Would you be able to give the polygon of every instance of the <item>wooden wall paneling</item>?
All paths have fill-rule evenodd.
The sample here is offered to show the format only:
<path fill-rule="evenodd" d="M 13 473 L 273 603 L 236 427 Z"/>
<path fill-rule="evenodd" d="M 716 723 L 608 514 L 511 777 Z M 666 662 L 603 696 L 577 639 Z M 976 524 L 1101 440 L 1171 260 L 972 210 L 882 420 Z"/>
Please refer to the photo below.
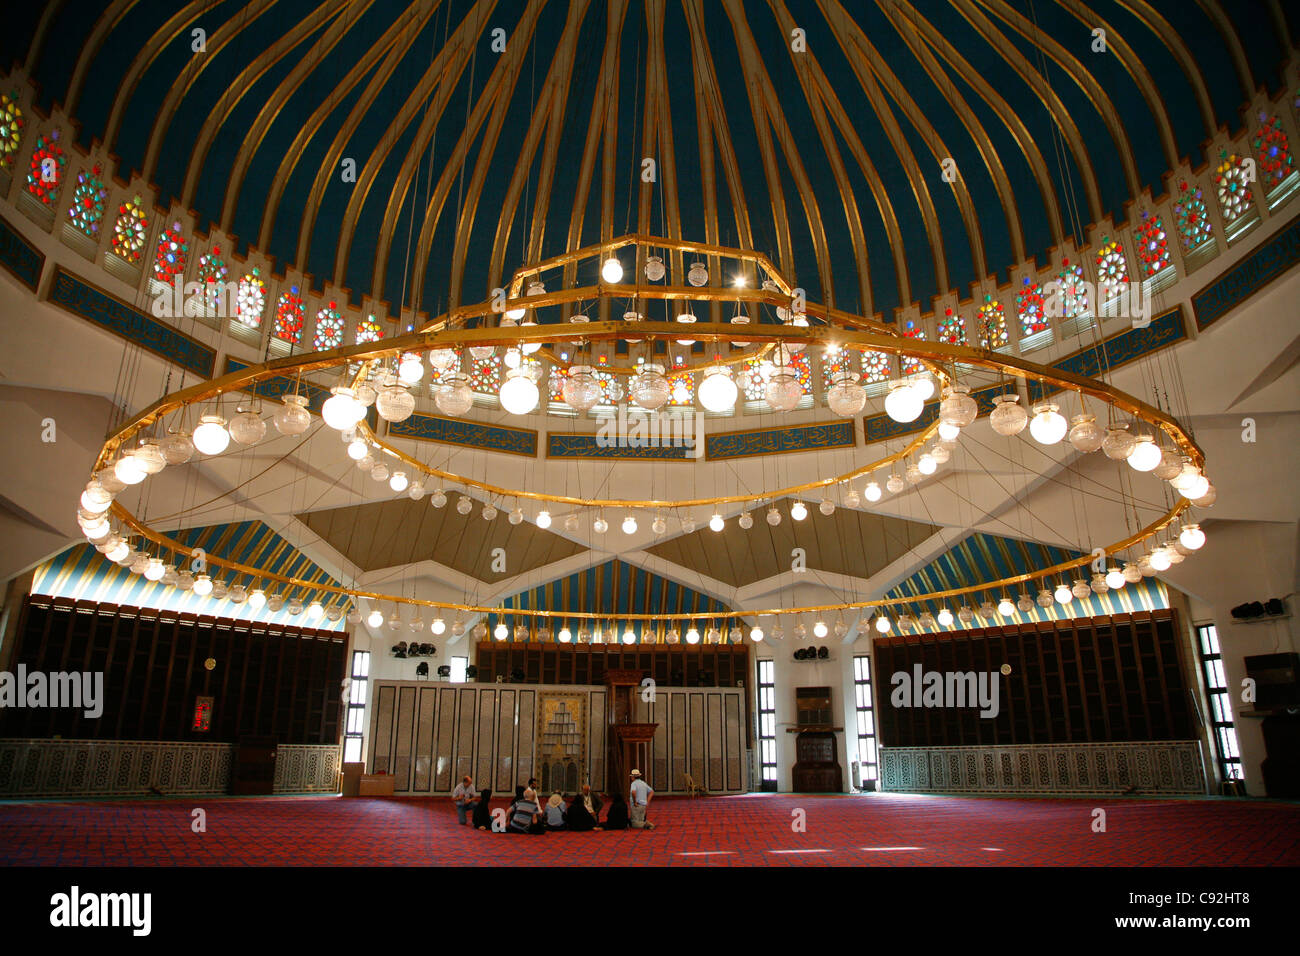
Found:
<path fill-rule="evenodd" d="M 437 710 L 437 689 L 433 687 L 420 687 L 418 691 L 415 739 L 413 750 L 413 771 L 410 792 L 421 793 L 430 793 L 432 788 L 435 753 L 435 725 Z"/>
<path fill-rule="evenodd" d="M 412 747 L 414 738 L 416 706 L 416 687 L 404 686 L 399 688 L 396 715 L 394 721 L 394 737 L 393 756 L 391 773 L 396 777 L 395 790 L 409 791 L 411 783 L 412 761 Z"/>
<path fill-rule="evenodd" d="M 722 694 L 714 692 L 705 694 L 706 704 L 706 736 L 705 749 L 707 757 L 708 781 L 706 785 L 711 791 L 726 789 L 725 774 L 724 730 L 722 708 Z"/>
<path fill-rule="evenodd" d="M 478 691 L 478 731 L 475 736 L 476 756 L 473 775 L 475 782 L 492 780 L 497 745 L 496 734 L 498 723 L 497 707 L 499 706 L 499 696 L 493 688 Z M 471 689 L 476 685 L 468 685 Z"/>
<path fill-rule="evenodd" d="M 689 694 L 688 709 L 688 760 L 692 776 L 699 785 L 708 786 L 705 772 L 707 768 L 704 744 L 706 733 L 703 697 L 699 693 Z"/>
<path fill-rule="evenodd" d="M 437 724 L 435 733 L 436 747 L 434 755 L 434 791 L 440 793 L 450 793 L 456 783 L 453 778 L 455 747 L 455 727 L 458 710 L 458 695 L 456 690 L 449 687 L 439 688 Z"/>
<path fill-rule="evenodd" d="M 503 689 L 499 695 L 496 755 L 495 782 L 491 788 L 498 792 L 506 790 L 512 778 L 515 764 L 514 759 L 517 744 L 515 731 L 517 718 L 516 707 L 516 691 Z M 483 786 L 494 778 L 486 775 L 483 779 Z"/>
<path fill-rule="evenodd" d="M 604 787 L 606 774 L 607 718 L 606 711 L 608 703 L 605 690 L 591 691 L 589 700 L 590 708 L 589 724 L 590 728 L 588 758 L 590 766 L 590 783 L 596 790 Z M 600 657 L 592 660 L 599 661 Z"/>
<path fill-rule="evenodd" d="M 670 724 L 671 716 L 669 702 L 670 692 L 656 689 L 654 701 L 648 705 L 650 715 L 648 719 L 657 724 L 652 743 L 652 766 L 645 771 L 650 774 L 649 783 L 657 789 L 674 790 L 668 765 L 669 742 L 672 730 Z"/>
<path fill-rule="evenodd" d="M 473 753 L 476 731 L 475 708 L 477 697 L 473 685 L 469 685 L 470 693 L 459 694 L 456 744 L 455 749 L 455 765 L 454 778 L 457 783 L 466 775 L 472 774 L 474 766 Z"/>
<path fill-rule="evenodd" d="M 381 685 L 376 688 L 373 711 L 369 768 L 369 773 L 383 773 L 390 772 L 393 741 L 393 726 L 396 701 L 396 687 L 389 685 Z"/>
<path fill-rule="evenodd" d="M 742 771 L 742 759 L 745 752 L 742 737 L 741 700 L 742 694 L 730 693 L 724 697 L 725 711 L 724 715 L 726 741 L 724 749 L 726 764 L 726 786 L 728 790 L 738 790 L 744 788 L 744 777 Z"/>
<path fill-rule="evenodd" d="M 1071 718 L 1071 710 L 1077 706 L 1076 700 L 1078 692 L 1077 685 L 1066 679 L 1066 668 L 1067 646 L 1069 642 L 1068 621 L 1059 623 L 1052 634 L 1052 644 L 1055 667 L 1054 678 L 1059 694 L 1056 720 L 1053 725 L 1053 742 L 1066 743 L 1073 741 L 1073 724 Z"/>
<path fill-rule="evenodd" d="M 687 738 L 687 694 L 673 691 L 669 700 L 669 721 L 671 729 L 671 741 L 668 772 L 670 789 L 685 789 L 684 774 L 690 772 L 688 757 L 689 752 Z"/>

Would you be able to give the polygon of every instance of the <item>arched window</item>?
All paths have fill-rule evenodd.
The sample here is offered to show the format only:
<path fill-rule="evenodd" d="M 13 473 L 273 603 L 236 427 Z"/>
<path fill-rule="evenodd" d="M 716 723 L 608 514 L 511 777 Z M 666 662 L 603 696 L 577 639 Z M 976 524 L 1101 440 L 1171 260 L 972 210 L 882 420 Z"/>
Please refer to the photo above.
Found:
<path fill-rule="evenodd" d="M 867 384 L 887 381 L 891 375 L 890 356 L 886 353 L 871 351 L 863 351 L 862 356 L 863 381 Z"/>
<path fill-rule="evenodd" d="M 0 94 L 0 169 L 8 169 L 12 167 L 16 153 L 21 142 L 24 124 L 23 115 L 15 97 L 8 94 Z"/>
<path fill-rule="evenodd" d="M 692 373 L 688 370 L 669 371 L 666 375 L 670 388 L 670 396 L 668 402 L 670 406 L 687 407 L 694 405 L 694 385 Z"/>
<path fill-rule="evenodd" d="M 772 369 L 772 363 L 766 358 L 755 357 L 748 360 L 742 365 L 737 383 L 740 387 L 746 401 L 752 402 L 765 400 L 765 388 Z"/>
<path fill-rule="evenodd" d="M 297 286 L 291 286 L 289 291 L 281 294 L 277 302 L 273 333 L 276 338 L 296 346 L 300 344 L 304 323 L 304 304 Z"/>
<path fill-rule="evenodd" d="M 1191 186 L 1185 181 L 1181 181 L 1179 188 L 1179 200 L 1174 204 L 1176 230 L 1183 249 L 1184 254 L 1190 254 L 1200 248 L 1213 237 L 1212 225 L 1208 216 L 1202 189 L 1198 186 Z"/>
<path fill-rule="evenodd" d="M 1241 156 L 1221 151 L 1221 162 L 1215 172 L 1216 195 L 1221 209 L 1221 214 L 1225 225 L 1232 223 L 1247 213 L 1253 205 L 1254 197 L 1247 181 L 1245 166 Z"/>
<path fill-rule="evenodd" d="M 1257 164 L 1258 176 L 1266 193 L 1270 192 L 1290 176 L 1295 170 L 1294 160 L 1289 150 L 1289 142 L 1285 131 L 1280 127 L 1277 116 L 1270 117 L 1262 111 L 1259 115 L 1261 126 L 1252 143 Z"/>
<path fill-rule="evenodd" d="M 355 340 L 355 344 L 360 344 L 380 341 L 384 336 L 383 329 L 374 315 L 368 315 L 365 319 L 358 323 Z"/>
<path fill-rule="evenodd" d="M 119 214 L 114 224 L 110 248 L 119 257 L 133 264 L 141 261 L 148 230 L 148 220 L 143 210 L 141 197 L 137 195 L 119 206 Z"/>
<path fill-rule="evenodd" d="M 986 295 L 984 304 L 979 308 L 979 343 L 981 347 L 989 349 L 1000 349 L 1008 344 L 1009 339 L 1004 307 L 997 301 Z"/>
<path fill-rule="evenodd" d="M 170 285 L 176 276 L 183 274 L 188 260 L 188 246 L 181 234 L 181 222 L 174 222 L 171 227 L 164 229 L 159 237 L 153 270 L 157 281 Z"/>
<path fill-rule="evenodd" d="M 961 315 L 954 313 L 953 309 L 946 307 L 944 317 L 938 322 L 937 331 L 937 340 L 944 343 L 955 345 L 964 345 L 968 342 L 964 319 Z"/>
<path fill-rule="evenodd" d="M 1126 258 L 1119 241 L 1103 236 L 1103 243 L 1096 255 L 1096 263 L 1098 278 L 1098 285 L 1101 295 L 1108 299 L 1113 297 L 1125 289 L 1129 281 Z"/>
<path fill-rule="evenodd" d="M 837 378 L 846 373 L 852 374 L 856 373 L 855 353 L 851 350 L 839 347 L 828 348 L 821 362 L 823 391 L 829 390 L 835 382 Z"/>
<path fill-rule="evenodd" d="M 203 284 L 204 291 L 203 296 L 204 302 L 207 307 L 219 312 L 222 307 L 221 285 L 229 271 L 221 256 L 219 246 L 214 245 L 210 253 L 202 255 L 197 263 L 196 280 Z"/>
<path fill-rule="evenodd" d="M 340 347 L 343 343 L 344 321 L 336 303 L 332 300 L 328 306 L 318 311 L 316 318 L 316 325 L 314 339 L 314 349 L 318 351 Z"/>
<path fill-rule="evenodd" d="M 501 360 L 494 353 L 480 358 L 471 356 L 468 376 L 471 389 L 475 392 L 487 394 L 495 394 L 499 391 L 502 380 L 501 371 Z"/>
<path fill-rule="evenodd" d="M 74 226 L 85 235 L 92 238 L 97 237 L 104 212 L 108 192 L 101 179 L 102 171 L 100 165 L 95 165 L 89 173 L 83 170 L 78 175 L 68 214 Z"/>
<path fill-rule="evenodd" d="M 266 296 L 265 283 L 260 279 L 258 267 L 254 267 L 251 271 L 243 276 L 239 282 L 237 294 L 237 319 L 244 326 L 255 329 L 260 327 Z"/>
<path fill-rule="evenodd" d="M 900 357 L 900 364 L 902 374 L 907 375 L 922 371 L 924 367 L 920 359 L 913 357 Z M 904 323 L 903 336 L 923 341 L 927 338 L 924 329 L 920 328 L 915 321 L 909 320 Z"/>
<path fill-rule="evenodd" d="M 1045 303 L 1042 285 L 1026 276 L 1022 281 L 1022 288 L 1016 297 L 1016 309 L 1022 336 L 1027 336 L 1046 331 L 1049 326 L 1045 311 Z"/>
<path fill-rule="evenodd" d="M 1160 217 L 1144 211 L 1137 231 L 1138 255 L 1144 278 L 1149 278 L 1161 272 L 1170 265 L 1169 245 L 1164 225 Z"/>
<path fill-rule="evenodd" d="M 1090 307 L 1088 286 L 1081 265 L 1071 265 L 1067 258 L 1063 262 L 1064 269 L 1056 276 L 1056 307 L 1047 309 L 1048 313 L 1060 319 L 1067 320 L 1078 318 L 1088 312 Z"/>
<path fill-rule="evenodd" d="M 66 157 L 58 142 L 59 132 L 55 130 L 47 134 L 38 135 L 31 159 L 26 182 L 27 191 L 48 206 L 56 199 L 62 183 Z"/>

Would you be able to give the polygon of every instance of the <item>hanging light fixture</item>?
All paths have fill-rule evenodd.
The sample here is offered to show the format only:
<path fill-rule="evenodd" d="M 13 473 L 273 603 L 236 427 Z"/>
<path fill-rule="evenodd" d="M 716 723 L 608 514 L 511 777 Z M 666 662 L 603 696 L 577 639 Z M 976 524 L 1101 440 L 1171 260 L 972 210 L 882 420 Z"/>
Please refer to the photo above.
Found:
<path fill-rule="evenodd" d="M 372 628 L 377 628 L 382 627 L 384 620 L 384 616 L 382 612 L 379 608 L 373 608 L 367 618 L 367 624 Z"/>
<path fill-rule="evenodd" d="M 1101 449 L 1107 458 L 1118 461 L 1126 461 L 1133 449 L 1135 441 L 1129 431 L 1127 423 L 1120 423 L 1109 427 L 1102 443 Z"/>
<path fill-rule="evenodd" d="M 458 417 L 468 412 L 473 403 L 473 393 L 466 376 L 458 372 L 450 372 L 441 377 L 434 394 L 435 403 L 440 412 L 451 417 Z"/>
<path fill-rule="evenodd" d="M 1080 600 L 1086 599 L 1091 596 L 1092 591 L 1087 581 L 1081 578 L 1075 580 L 1071 587 L 1071 592 L 1074 598 Z"/>
<path fill-rule="evenodd" d="M 866 393 L 854 374 L 846 371 L 837 375 L 827 393 L 827 402 L 833 412 L 842 417 L 852 417 L 862 412 L 866 403 Z"/>
<path fill-rule="evenodd" d="M 666 521 L 662 515 L 656 515 L 651 524 L 653 533 L 657 535 L 665 534 L 667 526 Z"/>
<path fill-rule="evenodd" d="M 1062 605 L 1068 605 L 1075 598 L 1070 587 L 1063 582 L 1057 586 L 1054 592 L 1053 597 L 1056 602 Z"/>
<path fill-rule="evenodd" d="M 1073 417 L 1071 426 L 1068 433 L 1068 441 L 1077 451 L 1087 454 L 1095 452 L 1101 448 L 1104 442 L 1106 435 L 1105 431 L 1098 425 L 1094 415 L 1083 413 Z"/>
<path fill-rule="evenodd" d="M 501 407 L 510 414 L 521 415 L 531 412 L 537 405 L 540 391 L 526 368 L 516 368 L 507 373 L 506 380 L 500 388 L 499 397 Z"/>
<path fill-rule="evenodd" d="M 1014 614 L 1016 609 L 1012 601 L 1006 597 L 1002 597 L 997 606 L 997 613 L 1004 617 L 1008 617 Z"/>
<path fill-rule="evenodd" d="M 606 283 L 615 284 L 621 282 L 624 272 L 621 262 L 616 256 L 612 255 L 605 259 L 601 267 L 601 277 Z"/>
<path fill-rule="evenodd" d="M 633 402 L 640 407 L 649 410 L 656 410 L 667 402 L 671 393 L 670 385 L 664 374 L 663 365 L 648 363 L 641 367 L 632 381 L 630 392 Z"/>
<path fill-rule="evenodd" d="M 909 423 L 916 420 L 924 409 L 924 402 L 907 380 L 898 380 L 891 383 L 884 403 L 886 412 L 892 420 L 901 423 Z"/>
<path fill-rule="evenodd" d="M 748 530 L 752 528 L 754 519 L 751 513 L 747 512 L 742 512 L 737 521 L 738 526 L 743 530 Z"/>
<path fill-rule="evenodd" d="M 542 510 L 537 513 L 535 521 L 537 527 L 544 530 L 551 526 L 552 520 L 549 511 Z"/>
<path fill-rule="evenodd" d="M 563 399 L 570 407 L 579 412 L 587 412 L 599 402 L 602 393 L 601 384 L 595 377 L 593 368 L 589 366 L 572 366 L 564 380 L 562 388 Z"/>
<path fill-rule="evenodd" d="M 730 368 L 726 366 L 712 366 L 705 371 L 698 389 L 698 396 L 702 405 L 711 412 L 722 413 L 733 410 L 738 396 L 738 390 Z"/>
<path fill-rule="evenodd" d="M 775 505 L 771 505 L 766 515 L 766 520 L 769 525 L 774 527 L 779 525 L 781 522 L 781 516 Z"/>
<path fill-rule="evenodd" d="M 1198 550 L 1205 544 L 1206 536 L 1198 524 L 1193 523 L 1184 526 L 1181 531 L 1179 537 L 1179 541 L 1183 546 L 1189 550 L 1194 551 Z"/>
<path fill-rule="evenodd" d="M 676 315 L 676 322 L 685 325 L 695 324 L 697 320 L 696 316 L 692 313 L 688 312 L 684 312 Z M 684 346 L 690 346 L 694 344 L 695 340 L 691 339 L 677 339 L 677 344 Z"/>
<path fill-rule="evenodd" d="M 875 628 L 880 634 L 888 633 L 892 627 L 891 619 L 883 612 L 878 613 L 875 619 Z"/>
<path fill-rule="evenodd" d="M 661 256 L 651 255 L 647 257 L 644 268 L 644 272 L 647 280 L 654 282 L 662 280 L 666 274 L 666 268 Z"/>
<path fill-rule="evenodd" d="M 687 280 L 692 286 L 699 287 L 705 285 L 708 281 L 708 270 L 702 262 L 697 261 L 692 263 L 688 271 Z"/>
<path fill-rule="evenodd" d="M 709 520 L 709 529 L 715 532 L 721 532 L 725 526 L 725 522 L 719 513 L 714 513 Z"/>
<path fill-rule="evenodd" d="M 408 487 L 409 482 L 405 472 L 399 470 L 392 473 L 389 481 L 389 485 L 392 491 L 400 493 Z"/>
<path fill-rule="evenodd" d="M 638 529 L 638 523 L 634 514 L 627 514 L 623 520 L 621 527 L 623 533 L 630 535 L 634 534 Z"/>
<path fill-rule="evenodd" d="M 904 490 L 906 485 L 902 477 L 895 473 L 890 475 L 886 483 L 886 488 L 890 493 L 897 494 Z"/>
<path fill-rule="evenodd" d="M 756 625 L 750 630 L 750 639 L 755 643 L 761 643 L 764 639 L 765 636 L 762 628 Z"/>
<path fill-rule="evenodd" d="M 600 534 L 605 534 L 608 530 L 608 521 L 601 515 L 599 515 L 593 522 L 592 526 L 595 533 Z"/>
<path fill-rule="evenodd" d="M 1031 435 L 1038 443 L 1049 446 L 1057 444 L 1065 437 L 1068 427 L 1065 418 L 1059 414 L 1059 406 L 1049 402 L 1034 406 L 1034 415 L 1030 423 L 1029 428 Z"/>
<path fill-rule="evenodd" d="M 321 409 L 322 418 L 327 426 L 342 431 L 353 428 L 365 417 L 367 407 L 357 400 L 355 392 L 347 386 L 336 386 L 331 389 L 331 398 L 327 399 Z M 198 428 L 195 432 L 196 446 L 198 445 Z"/>
<path fill-rule="evenodd" d="M 797 499 L 792 505 L 790 511 L 791 517 L 797 521 L 802 521 L 807 515 L 807 508 L 803 501 Z"/>
<path fill-rule="evenodd" d="M 1006 437 L 1010 437 L 1019 434 L 1026 426 L 1028 422 L 1028 415 L 1024 408 L 1019 405 L 1020 396 L 1016 394 L 1007 394 L 994 397 L 993 401 L 995 406 L 989 417 L 990 425 L 997 434 Z"/>
<path fill-rule="evenodd" d="M 1135 436 L 1133 449 L 1131 450 L 1127 460 L 1129 465 L 1135 470 L 1143 473 L 1150 472 L 1161 463 L 1162 455 L 1161 450 L 1150 435 Z"/>
<path fill-rule="evenodd" d="M 227 430 L 225 419 L 215 414 L 200 416 L 199 424 L 195 428 L 193 438 L 194 446 L 200 453 L 211 456 L 218 455 L 226 450 L 230 442 L 230 436 Z M 114 470 L 120 480 L 131 482 L 120 471 Z"/>
<path fill-rule="evenodd" d="M 376 410 L 381 418 L 392 423 L 397 423 L 405 420 L 411 416 L 415 407 L 415 399 L 408 389 L 392 380 L 390 375 L 388 382 L 379 390 L 375 405 Z"/>
<path fill-rule="evenodd" d="M 1020 596 L 1017 601 L 1017 608 L 1020 612 L 1027 613 L 1033 612 L 1035 605 L 1035 600 L 1026 593 Z"/>
<path fill-rule="evenodd" d="M 1122 589 L 1128 582 L 1122 571 L 1116 567 L 1110 567 L 1105 574 L 1105 582 L 1110 589 L 1115 590 Z"/>
<path fill-rule="evenodd" d="M 968 427 L 978 415 L 978 405 L 970 395 L 968 386 L 952 385 L 944 389 L 939 412 L 940 421 L 958 428 Z"/>
<path fill-rule="evenodd" d="M 870 481 L 866 486 L 864 490 L 864 496 L 868 502 L 874 503 L 881 500 L 883 493 L 878 483 L 874 481 Z"/>
<path fill-rule="evenodd" d="M 937 618 L 938 624 L 945 627 L 951 626 L 954 622 L 954 617 L 951 611 L 946 606 L 940 610 Z"/>

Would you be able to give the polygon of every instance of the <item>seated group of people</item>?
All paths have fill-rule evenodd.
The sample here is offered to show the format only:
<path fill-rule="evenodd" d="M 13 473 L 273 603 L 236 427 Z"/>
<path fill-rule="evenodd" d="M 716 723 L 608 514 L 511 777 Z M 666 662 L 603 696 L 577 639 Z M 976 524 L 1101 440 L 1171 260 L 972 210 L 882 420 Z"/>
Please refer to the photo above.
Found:
<path fill-rule="evenodd" d="M 587 831 L 638 829 L 653 829 L 655 825 L 646 820 L 646 811 L 653 791 L 640 777 L 639 771 L 633 770 L 630 794 L 633 804 L 631 811 L 621 793 L 613 793 L 604 821 L 599 818 L 603 804 L 598 793 L 586 784 L 565 804 L 564 795 L 554 792 L 543 806 L 538 799 L 536 779 L 530 779 L 527 786 L 520 786 L 506 813 L 506 832 L 540 834 L 556 830 Z M 487 831 L 492 829 L 490 802 L 492 790 L 475 791 L 468 775 L 452 793 L 461 824 L 465 824 L 467 815 L 472 813 L 472 825 L 479 830 Z"/>

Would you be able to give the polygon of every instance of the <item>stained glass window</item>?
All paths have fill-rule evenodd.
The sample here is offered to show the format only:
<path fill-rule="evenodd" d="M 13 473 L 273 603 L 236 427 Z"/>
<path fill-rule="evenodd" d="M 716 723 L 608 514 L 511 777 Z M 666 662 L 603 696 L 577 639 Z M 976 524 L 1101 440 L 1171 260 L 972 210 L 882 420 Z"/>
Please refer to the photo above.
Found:
<path fill-rule="evenodd" d="M 291 286 L 289 291 L 281 294 L 277 302 L 273 333 L 275 337 L 296 346 L 300 344 L 304 323 L 304 305 L 297 286 Z"/>
<path fill-rule="evenodd" d="M 77 180 L 68 214 L 74 226 L 85 235 L 92 238 L 98 235 L 100 223 L 103 217 L 108 193 L 101 179 L 102 171 L 100 165 L 95 165 L 90 172 L 82 171 L 78 173 Z"/>
<path fill-rule="evenodd" d="M 501 359 L 494 354 L 480 359 L 471 356 L 469 371 L 468 375 L 471 388 L 475 392 L 495 394 L 499 391 L 502 379 L 501 372 Z"/>
<path fill-rule="evenodd" d="M 16 90 L 11 94 L 0 94 L 0 169 L 9 169 L 13 164 L 14 158 L 21 141 L 24 122 L 21 109 L 17 103 L 18 94 Z"/>
<path fill-rule="evenodd" d="M 900 360 L 901 370 L 904 375 L 913 374 L 923 370 L 922 362 L 919 358 L 902 356 Z M 923 341 L 927 338 L 924 329 L 920 328 L 915 321 L 909 320 L 904 323 L 903 336 Z"/>
<path fill-rule="evenodd" d="M 339 347 L 343 344 L 344 320 L 335 302 L 331 301 L 328 306 L 318 311 L 316 318 L 316 325 L 314 339 L 314 347 L 317 351 Z"/>
<path fill-rule="evenodd" d="M 1254 201 L 1252 193 L 1247 182 L 1244 162 L 1240 156 L 1221 151 L 1221 162 L 1215 173 L 1216 192 L 1224 223 L 1228 224 L 1237 220 L 1250 209 Z"/>
<path fill-rule="evenodd" d="M 1049 326 L 1045 310 L 1045 303 L 1042 285 L 1026 276 L 1022 281 L 1022 288 L 1016 297 L 1016 309 L 1022 336 L 1032 335 L 1046 330 Z"/>
<path fill-rule="evenodd" d="M 1295 164 L 1289 149 L 1288 137 L 1280 125 L 1276 116 L 1270 117 L 1262 111 L 1259 115 L 1261 126 L 1252 143 L 1256 158 L 1258 175 L 1265 191 L 1269 192 L 1283 181 L 1295 171 Z"/>
<path fill-rule="evenodd" d="M 258 267 L 254 267 L 251 271 L 243 276 L 239 283 L 237 293 L 237 319 L 241 324 L 254 329 L 260 327 L 266 296 L 265 283 L 260 279 Z"/>
<path fill-rule="evenodd" d="M 694 386 L 692 374 L 689 370 L 679 370 L 666 373 L 670 388 L 670 396 L 667 404 L 673 406 L 692 406 L 694 402 Z"/>
<path fill-rule="evenodd" d="M 989 349 L 998 349 L 1006 346 L 1009 340 L 1005 310 L 1001 303 L 986 295 L 984 303 L 979 310 L 979 341 L 981 347 Z"/>
<path fill-rule="evenodd" d="M 862 358 L 863 379 L 866 384 L 887 381 L 891 375 L 890 356 L 885 353 L 873 351 L 863 351 Z"/>
<path fill-rule="evenodd" d="M 181 222 L 174 222 L 171 227 L 164 229 L 159 237 L 156 252 L 154 267 L 155 278 L 166 284 L 171 284 L 175 276 L 183 274 L 188 258 L 188 246 L 181 234 Z"/>
<path fill-rule="evenodd" d="M 358 323 L 355 340 L 356 345 L 371 342 L 377 342 L 382 339 L 384 334 L 381 326 L 374 315 L 370 315 Z"/>
<path fill-rule="evenodd" d="M 548 378 L 548 396 L 550 402 L 559 403 L 564 401 L 563 396 L 563 386 L 564 382 L 567 377 L 567 371 L 558 367 L 553 367 Z"/>
<path fill-rule="evenodd" d="M 965 345 L 967 340 L 964 318 L 960 315 L 955 313 L 953 309 L 947 307 L 943 317 L 937 324 L 937 340 L 951 345 Z"/>
<path fill-rule="evenodd" d="M 1122 291 L 1129 281 L 1126 258 L 1119 241 L 1103 236 L 1103 243 L 1096 255 L 1099 290 L 1106 298 L 1110 298 Z"/>
<path fill-rule="evenodd" d="M 625 393 L 620 377 L 607 370 L 607 356 L 601 355 L 593 369 L 593 376 L 600 385 L 602 396 L 599 404 L 615 405 L 622 398 Z"/>
<path fill-rule="evenodd" d="M 141 197 L 137 195 L 119 206 L 119 214 L 114 224 L 110 247 L 114 253 L 126 261 L 134 264 L 141 261 L 148 228 L 148 220 L 143 210 Z"/>
<path fill-rule="evenodd" d="M 823 390 L 828 390 L 834 383 L 836 378 L 847 372 L 851 374 L 857 371 L 855 357 L 857 353 L 851 350 L 842 348 L 827 349 L 821 363 Z"/>
<path fill-rule="evenodd" d="M 1088 312 L 1090 307 L 1088 286 L 1081 265 L 1071 265 L 1067 258 L 1063 262 L 1064 267 L 1055 280 L 1055 295 L 1049 299 L 1047 313 L 1057 318 L 1067 320 L 1076 318 Z"/>
<path fill-rule="evenodd" d="M 1169 245 L 1164 225 L 1160 217 L 1144 211 L 1137 232 L 1138 254 L 1144 278 L 1148 278 L 1161 272 L 1170 265 Z"/>
<path fill-rule="evenodd" d="M 746 401 L 764 401 L 766 385 L 772 370 L 772 363 L 765 358 L 756 357 L 748 360 L 743 364 L 738 381 Z"/>
<path fill-rule="evenodd" d="M 228 269 L 221 256 L 219 246 L 214 245 L 211 252 L 200 257 L 197 268 L 196 277 L 197 281 L 204 284 L 204 302 L 210 308 L 219 312 L 222 307 L 220 283 L 224 282 Z"/>
<path fill-rule="evenodd" d="M 1212 238 L 1212 225 L 1208 216 L 1202 189 L 1198 186 L 1191 186 L 1185 181 L 1181 181 L 1179 188 L 1179 200 L 1174 206 L 1177 232 L 1185 254 L 1193 252 Z"/>
<path fill-rule="evenodd" d="M 47 205 L 53 202 L 57 196 L 62 183 L 66 157 L 58 142 L 59 132 L 55 130 L 46 135 L 38 135 L 27 175 L 26 187 L 31 194 Z"/>

